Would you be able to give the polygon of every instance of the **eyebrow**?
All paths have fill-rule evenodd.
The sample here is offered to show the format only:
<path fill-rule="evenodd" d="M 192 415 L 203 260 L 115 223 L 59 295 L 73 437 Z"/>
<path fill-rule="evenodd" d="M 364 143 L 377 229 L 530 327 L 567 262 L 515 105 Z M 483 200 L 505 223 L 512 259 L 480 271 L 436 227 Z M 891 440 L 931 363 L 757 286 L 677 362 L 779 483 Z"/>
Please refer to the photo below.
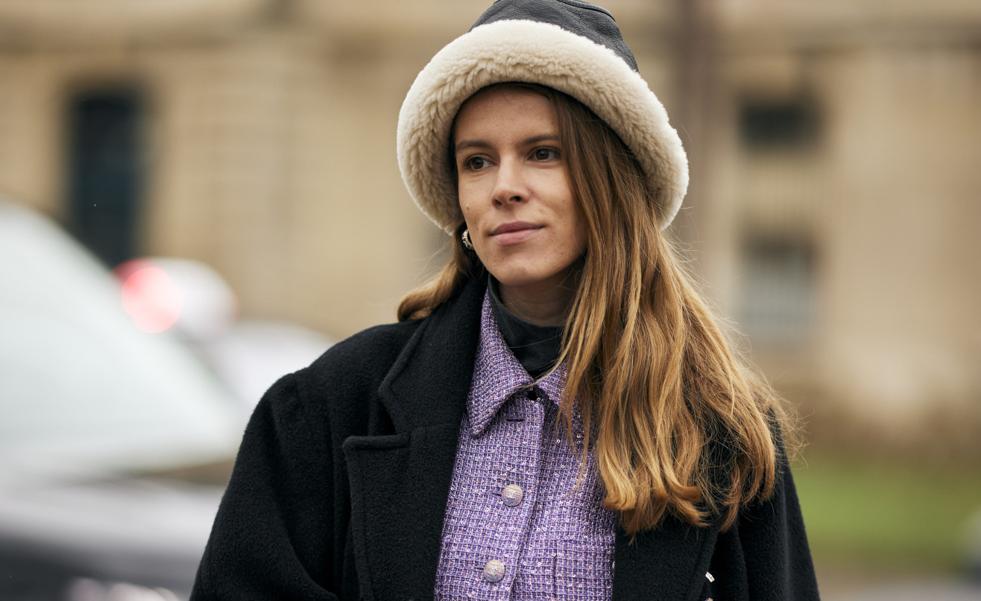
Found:
<path fill-rule="evenodd" d="M 468 148 L 486 148 L 492 146 L 488 141 L 480 139 L 468 139 L 459 141 L 455 146 L 455 152 L 459 152 Z M 549 133 L 533 136 L 522 140 L 520 146 L 527 146 L 546 141 L 559 142 L 561 138 L 556 134 Z"/>

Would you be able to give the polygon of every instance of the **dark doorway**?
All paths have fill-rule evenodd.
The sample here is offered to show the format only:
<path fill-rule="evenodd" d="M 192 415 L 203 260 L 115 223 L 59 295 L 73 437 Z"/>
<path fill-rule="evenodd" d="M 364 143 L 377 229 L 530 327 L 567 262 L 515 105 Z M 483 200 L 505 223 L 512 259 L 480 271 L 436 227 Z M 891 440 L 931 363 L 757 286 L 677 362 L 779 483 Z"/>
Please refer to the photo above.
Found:
<path fill-rule="evenodd" d="M 140 95 L 133 89 L 102 89 L 78 92 L 70 99 L 68 121 L 69 134 L 68 151 L 68 199 L 70 210 L 70 228 L 80 241 L 109 266 L 114 266 L 134 256 L 138 249 L 136 235 L 141 212 L 141 197 L 143 178 L 141 129 L 144 112 Z"/>

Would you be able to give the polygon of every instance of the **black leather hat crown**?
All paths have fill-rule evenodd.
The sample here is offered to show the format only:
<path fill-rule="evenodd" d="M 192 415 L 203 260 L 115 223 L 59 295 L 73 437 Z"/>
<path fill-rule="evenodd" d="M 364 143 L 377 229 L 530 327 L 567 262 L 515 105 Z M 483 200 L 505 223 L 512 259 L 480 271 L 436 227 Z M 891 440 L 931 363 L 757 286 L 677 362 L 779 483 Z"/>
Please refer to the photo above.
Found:
<path fill-rule="evenodd" d="M 574 1 L 506 0 L 498 0 L 481 15 L 472 26 L 471 30 L 481 25 L 503 20 L 527 20 L 555 24 L 565 30 L 588 39 L 612 50 L 634 70 L 638 71 L 636 59 L 625 42 L 612 14 L 604 8 L 583 2 Z"/>

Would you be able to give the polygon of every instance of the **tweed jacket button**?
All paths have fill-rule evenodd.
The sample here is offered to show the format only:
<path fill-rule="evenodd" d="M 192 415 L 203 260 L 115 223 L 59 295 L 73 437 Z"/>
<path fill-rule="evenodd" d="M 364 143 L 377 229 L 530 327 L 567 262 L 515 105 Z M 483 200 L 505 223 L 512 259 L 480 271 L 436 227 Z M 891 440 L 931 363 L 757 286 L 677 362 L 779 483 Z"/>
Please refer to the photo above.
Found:
<path fill-rule="evenodd" d="M 510 507 L 518 506 L 523 500 L 523 491 L 522 487 L 516 484 L 509 484 L 503 488 L 501 495 L 503 499 L 504 504 Z"/>
<path fill-rule="evenodd" d="M 495 583 L 500 581 L 503 579 L 505 571 L 505 565 L 500 560 L 490 560 L 485 565 L 483 571 L 483 579 L 488 582 Z"/>

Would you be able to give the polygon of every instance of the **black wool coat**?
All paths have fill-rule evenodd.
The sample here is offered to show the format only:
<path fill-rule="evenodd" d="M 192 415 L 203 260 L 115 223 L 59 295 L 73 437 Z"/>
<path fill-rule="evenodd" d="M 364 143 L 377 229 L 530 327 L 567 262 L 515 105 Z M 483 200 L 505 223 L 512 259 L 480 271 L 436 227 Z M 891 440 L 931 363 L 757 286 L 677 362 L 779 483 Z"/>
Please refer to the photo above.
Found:
<path fill-rule="evenodd" d="M 470 383 L 479 329 L 479 312 L 486 282 L 474 281 L 427 319 L 374 327 L 337 344 L 307 368 L 282 378 L 262 397 L 251 418 L 197 574 L 191 600 L 338 600 L 432 600 L 442 528 L 461 420 Z M 735 526 L 722 534 L 717 524 L 699 529 L 669 516 L 657 529 L 640 533 L 631 546 L 622 528 L 615 535 L 613 601 L 811 601 L 819 596 L 792 477 L 785 464 L 774 497 L 744 510 Z"/>

